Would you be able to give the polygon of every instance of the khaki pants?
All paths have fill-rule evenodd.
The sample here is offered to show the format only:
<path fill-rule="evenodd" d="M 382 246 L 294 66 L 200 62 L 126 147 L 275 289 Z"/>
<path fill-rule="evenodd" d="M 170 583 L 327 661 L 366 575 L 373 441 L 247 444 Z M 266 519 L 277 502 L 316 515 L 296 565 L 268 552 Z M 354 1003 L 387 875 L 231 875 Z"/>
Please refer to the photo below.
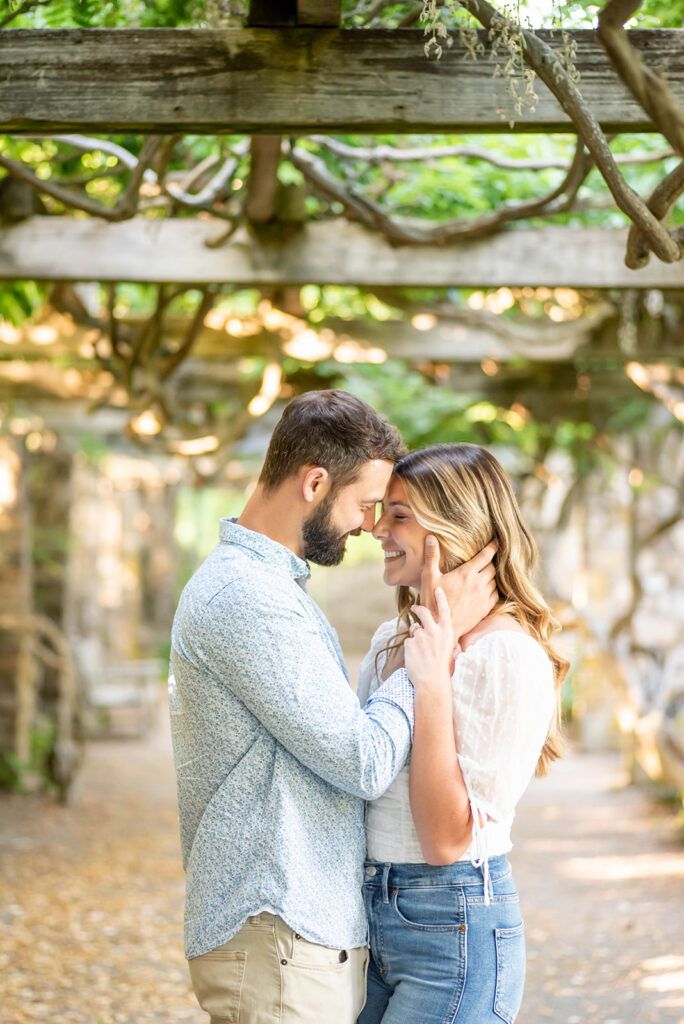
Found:
<path fill-rule="evenodd" d="M 354 1024 L 365 1002 L 368 951 L 364 946 L 340 951 L 309 942 L 293 932 L 281 918 L 265 912 L 248 919 L 242 929 L 227 943 L 207 953 L 188 961 L 193 988 L 201 1007 L 210 1015 L 211 1024 Z"/>

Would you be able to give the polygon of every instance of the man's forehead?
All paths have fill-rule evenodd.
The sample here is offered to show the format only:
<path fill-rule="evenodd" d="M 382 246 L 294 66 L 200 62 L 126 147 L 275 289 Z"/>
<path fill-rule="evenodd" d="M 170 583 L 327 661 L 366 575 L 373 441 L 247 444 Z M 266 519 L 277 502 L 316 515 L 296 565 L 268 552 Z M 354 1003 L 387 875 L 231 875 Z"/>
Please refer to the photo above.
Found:
<path fill-rule="evenodd" d="M 354 484 L 357 494 L 365 501 L 379 502 L 383 499 L 393 468 L 393 463 L 386 460 L 371 460 L 364 465 Z"/>

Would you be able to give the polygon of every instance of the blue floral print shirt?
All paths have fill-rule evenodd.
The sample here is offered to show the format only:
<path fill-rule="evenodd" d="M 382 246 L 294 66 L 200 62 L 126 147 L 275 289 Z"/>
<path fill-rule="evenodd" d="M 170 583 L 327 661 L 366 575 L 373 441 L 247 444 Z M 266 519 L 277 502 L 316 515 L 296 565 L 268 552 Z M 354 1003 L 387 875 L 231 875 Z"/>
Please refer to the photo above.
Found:
<path fill-rule="evenodd" d="M 268 908 L 279 914 L 292 929 L 311 941 L 341 949 L 366 944 L 367 926 L 362 899 L 363 865 L 365 852 L 364 801 L 382 794 L 404 765 L 410 750 L 413 722 L 413 690 L 403 669 L 392 674 L 362 711 L 349 683 L 336 633 L 305 589 L 309 566 L 286 547 L 227 518 L 220 523 L 220 542 L 184 588 L 173 623 L 169 691 L 183 861 L 186 872 L 185 952 L 192 959 L 228 941 L 250 916 Z"/>

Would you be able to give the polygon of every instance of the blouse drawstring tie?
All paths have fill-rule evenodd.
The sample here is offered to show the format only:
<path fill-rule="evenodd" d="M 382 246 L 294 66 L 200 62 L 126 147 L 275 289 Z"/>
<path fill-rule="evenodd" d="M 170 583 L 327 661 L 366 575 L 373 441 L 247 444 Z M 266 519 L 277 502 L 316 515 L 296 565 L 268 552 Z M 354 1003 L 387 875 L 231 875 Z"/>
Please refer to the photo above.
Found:
<path fill-rule="evenodd" d="M 476 800 L 471 797 L 470 806 L 473 824 L 472 829 L 471 862 L 472 866 L 483 871 L 484 887 L 484 899 L 485 905 L 489 905 L 493 894 L 493 889 L 489 871 L 487 843 L 484 823 L 487 819 L 486 813 L 481 810 Z"/>

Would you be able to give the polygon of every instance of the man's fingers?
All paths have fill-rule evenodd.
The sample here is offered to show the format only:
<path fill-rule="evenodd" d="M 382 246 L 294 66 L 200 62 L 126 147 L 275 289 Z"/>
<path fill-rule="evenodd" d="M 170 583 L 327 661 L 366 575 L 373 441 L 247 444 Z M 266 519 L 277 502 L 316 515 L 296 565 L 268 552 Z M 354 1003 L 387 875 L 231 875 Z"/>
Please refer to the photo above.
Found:
<path fill-rule="evenodd" d="M 440 623 L 450 623 L 451 618 L 449 605 L 445 594 L 441 587 L 435 590 L 435 596 L 437 611 L 437 618 Z"/>
<path fill-rule="evenodd" d="M 424 548 L 425 568 L 435 575 L 439 574 L 439 547 L 437 539 L 432 535 L 428 534 L 425 539 Z"/>
<path fill-rule="evenodd" d="M 434 590 L 440 578 L 439 561 L 440 554 L 437 539 L 431 535 L 427 535 L 424 544 L 424 565 L 421 573 L 420 592 L 420 598 L 424 605 L 431 608 L 435 608 Z"/>
<path fill-rule="evenodd" d="M 496 541 L 492 541 L 470 560 L 470 564 L 473 569 L 478 572 L 482 571 L 492 560 L 497 550 L 498 545 Z"/>
<path fill-rule="evenodd" d="M 489 596 L 490 604 L 490 612 L 495 606 L 499 600 L 499 594 L 497 588 L 494 586 L 491 591 Z"/>
<path fill-rule="evenodd" d="M 478 573 L 481 578 L 487 580 L 493 580 L 496 575 L 496 569 L 493 563 L 494 562 L 490 562 L 482 568 Z"/>

